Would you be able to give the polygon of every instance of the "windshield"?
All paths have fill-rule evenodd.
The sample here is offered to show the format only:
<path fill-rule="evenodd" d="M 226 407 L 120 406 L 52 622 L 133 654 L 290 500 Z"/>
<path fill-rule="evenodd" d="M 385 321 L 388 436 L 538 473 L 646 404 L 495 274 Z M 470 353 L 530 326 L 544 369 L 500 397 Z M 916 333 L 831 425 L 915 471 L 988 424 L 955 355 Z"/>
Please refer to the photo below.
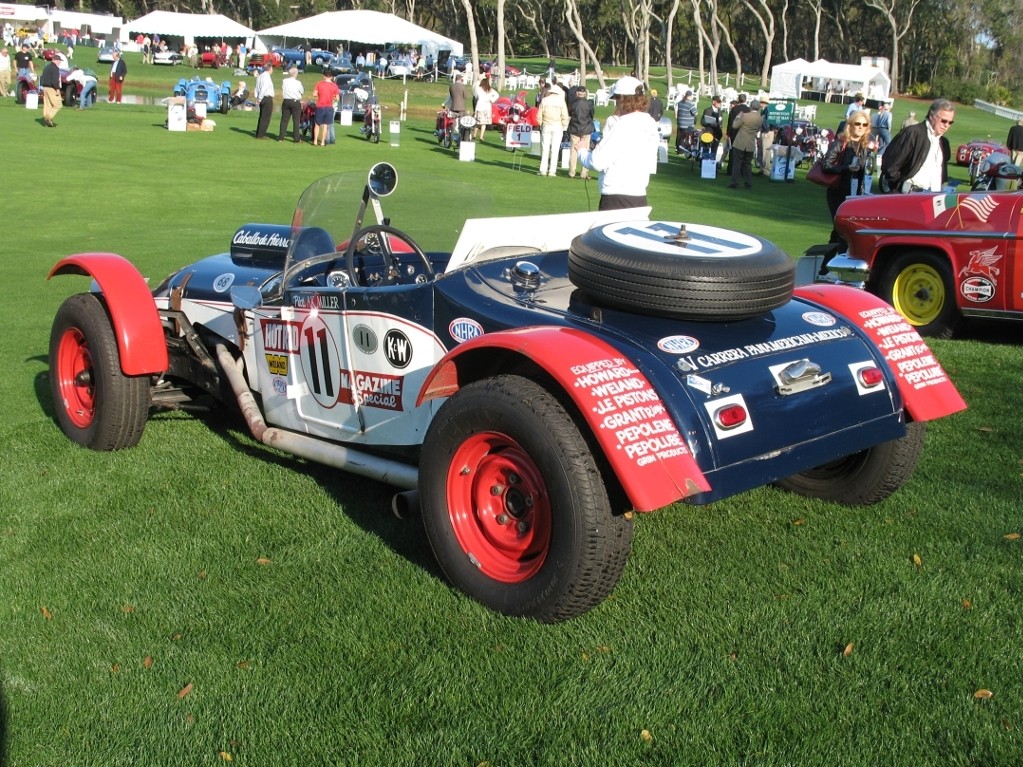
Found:
<path fill-rule="evenodd" d="M 388 163 L 379 163 L 369 171 L 339 173 L 323 177 L 312 183 L 302 194 L 293 216 L 287 262 L 289 267 L 298 261 L 330 252 L 342 252 L 355 233 L 365 226 L 384 224 L 399 229 L 427 253 L 451 253 L 467 218 L 493 216 L 494 204 L 485 189 L 471 184 L 445 182 L 441 185 L 434 176 L 400 172 Z"/>

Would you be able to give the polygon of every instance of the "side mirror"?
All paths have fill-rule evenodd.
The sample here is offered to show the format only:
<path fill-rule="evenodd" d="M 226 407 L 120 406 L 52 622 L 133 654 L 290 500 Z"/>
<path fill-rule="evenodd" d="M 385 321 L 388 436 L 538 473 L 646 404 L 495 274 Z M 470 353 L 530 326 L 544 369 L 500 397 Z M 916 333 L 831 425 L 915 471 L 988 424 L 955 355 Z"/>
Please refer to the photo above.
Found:
<path fill-rule="evenodd" d="M 387 162 L 382 162 L 374 165 L 370 170 L 368 177 L 368 187 L 374 197 L 384 197 L 389 195 L 393 192 L 397 185 L 397 174 L 395 168 Z"/>

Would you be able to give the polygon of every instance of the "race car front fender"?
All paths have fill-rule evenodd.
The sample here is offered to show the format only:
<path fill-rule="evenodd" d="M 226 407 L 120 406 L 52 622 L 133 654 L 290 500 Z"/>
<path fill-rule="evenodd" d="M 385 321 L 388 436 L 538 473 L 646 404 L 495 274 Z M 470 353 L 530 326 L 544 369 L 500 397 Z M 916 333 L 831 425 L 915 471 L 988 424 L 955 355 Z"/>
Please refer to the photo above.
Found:
<path fill-rule="evenodd" d="M 796 287 L 795 296 L 825 307 L 842 316 L 862 330 L 880 350 L 896 379 L 906 409 L 914 422 L 932 420 L 966 409 L 966 404 L 950 379 L 919 334 L 895 309 L 878 297 L 868 292 L 847 286 L 816 284 Z"/>
<path fill-rule="evenodd" d="M 531 327 L 485 334 L 457 346 L 438 363 L 426 379 L 418 402 L 454 395 L 461 386 L 477 377 L 481 356 L 489 359 L 494 351 L 518 354 L 542 368 L 574 403 L 621 484 L 634 509 L 649 512 L 690 496 L 709 491 L 711 487 L 696 463 L 681 433 L 672 421 L 660 397 L 645 375 L 621 352 L 600 339 L 576 329 L 552 327 Z M 608 395 L 608 384 L 622 391 L 628 390 L 628 398 Z"/>
<path fill-rule="evenodd" d="M 151 293 L 143 277 L 127 259 L 112 253 L 84 253 L 66 257 L 57 263 L 48 275 L 48 279 L 56 275 L 75 274 L 91 277 L 99 286 L 107 305 L 118 346 L 122 372 L 129 376 L 163 373 L 168 367 L 168 353 L 161 322 Z"/>

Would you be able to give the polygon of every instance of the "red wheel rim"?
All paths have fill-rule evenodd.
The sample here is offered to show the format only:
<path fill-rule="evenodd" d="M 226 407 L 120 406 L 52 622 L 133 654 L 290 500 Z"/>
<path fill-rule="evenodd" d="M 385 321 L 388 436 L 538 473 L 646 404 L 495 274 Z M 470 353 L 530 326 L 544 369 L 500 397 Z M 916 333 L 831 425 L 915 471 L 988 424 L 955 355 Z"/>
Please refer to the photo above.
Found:
<path fill-rule="evenodd" d="M 534 576 L 542 566 L 549 550 L 551 534 L 551 508 L 546 486 L 538 468 L 522 447 L 508 436 L 493 432 L 483 432 L 466 439 L 455 452 L 448 471 L 447 486 L 448 512 L 454 533 L 463 551 L 485 575 L 504 583 L 520 583 Z"/>
<path fill-rule="evenodd" d="M 95 411 L 95 401 L 92 380 L 93 371 L 91 354 L 84 335 L 76 328 L 69 328 L 62 335 L 57 348 L 56 369 L 50 373 L 57 376 L 57 387 L 66 415 L 73 425 L 79 428 L 86 428 L 92 424 Z"/>

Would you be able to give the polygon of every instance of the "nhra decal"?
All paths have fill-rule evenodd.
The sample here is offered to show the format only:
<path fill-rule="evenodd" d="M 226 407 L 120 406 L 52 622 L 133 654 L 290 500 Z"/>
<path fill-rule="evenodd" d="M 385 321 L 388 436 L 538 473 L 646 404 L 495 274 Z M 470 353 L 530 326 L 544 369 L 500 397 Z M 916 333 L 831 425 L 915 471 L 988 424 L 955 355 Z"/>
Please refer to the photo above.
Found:
<path fill-rule="evenodd" d="M 827 313 L 818 311 L 810 311 L 803 313 L 802 317 L 807 323 L 821 327 L 829 327 L 835 325 L 837 321 L 835 317 Z"/>
<path fill-rule="evenodd" d="M 412 360 L 413 352 L 412 344 L 409 339 L 400 329 L 390 329 L 384 337 L 384 355 L 389 364 L 393 367 L 402 369 L 408 366 Z"/>
<path fill-rule="evenodd" d="M 347 371 L 342 371 L 340 375 L 340 391 L 339 402 L 346 404 L 353 404 L 387 410 L 398 411 L 403 410 L 402 403 L 403 377 L 378 373 L 355 371 L 351 374 Z"/>
<path fill-rule="evenodd" d="M 960 292 L 965 300 L 975 303 L 985 303 L 989 301 L 994 297 L 996 289 L 996 285 L 986 278 L 980 277 L 970 277 L 960 283 Z"/>
<path fill-rule="evenodd" d="M 617 449 L 621 451 L 639 467 L 658 461 L 689 454 L 689 450 L 661 402 L 660 397 L 641 374 L 625 358 L 612 358 L 572 366 L 571 371 L 576 377 L 573 385 L 588 395 L 592 403 L 592 412 L 602 417 L 598 428 L 614 433 Z"/>
<path fill-rule="evenodd" d="M 862 326 L 873 334 L 878 348 L 883 353 L 898 377 L 915 389 L 920 389 L 948 382 L 946 374 L 918 333 L 909 322 L 892 307 L 886 306 L 863 311 L 858 314 L 863 319 Z"/>
<path fill-rule="evenodd" d="M 671 354 L 685 354 L 696 350 L 700 345 L 699 340 L 690 336 L 680 335 L 675 335 L 660 339 L 657 343 L 658 348 L 662 351 Z"/>
<path fill-rule="evenodd" d="M 459 343 L 463 343 L 484 334 L 483 328 L 479 322 L 470 318 L 461 317 L 452 320 L 448 327 L 449 333 L 453 339 Z"/>
<path fill-rule="evenodd" d="M 300 323 L 281 320 L 267 319 L 261 319 L 261 329 L 263 340 L 264 351 L 268 353 L 279 353 L 296 354 L 301 346 L 299 342 L 301 327 Z"/>
<path fill-rule="evenodd" d="M 217 277 L 213 282 L 213 290 L 218 293 L 224 293 L 231 287 L 236 276 L 232 273 L 226 273 Z"/>
<path fill-rule="evenodd" d="M 680 253 L 734 257 L 754 254 L 763 247 L 759 240 L 741 233 L 710 226 L 692 224 L 686 225 L 673 222 L 624 222 L 604 226 L 601 231 L 608 239 L 625 247 L 655 252 L 668 255 L 676 255 Z M 678 236 L 684 227 L 684 236 Z"/>
<path fill-rule="evenodd" d="M 727 363 L 815 344 L 821 342 L 844 338 L 852 335 L 852 330 L 846 326 L 827 330 L 821 330 L 743 346 L 695 356 L 691 355 L 681 358 L 677 366 L 684 371 L 694 371 L 701 368 L 706 369 L 713 368 Z"/>

